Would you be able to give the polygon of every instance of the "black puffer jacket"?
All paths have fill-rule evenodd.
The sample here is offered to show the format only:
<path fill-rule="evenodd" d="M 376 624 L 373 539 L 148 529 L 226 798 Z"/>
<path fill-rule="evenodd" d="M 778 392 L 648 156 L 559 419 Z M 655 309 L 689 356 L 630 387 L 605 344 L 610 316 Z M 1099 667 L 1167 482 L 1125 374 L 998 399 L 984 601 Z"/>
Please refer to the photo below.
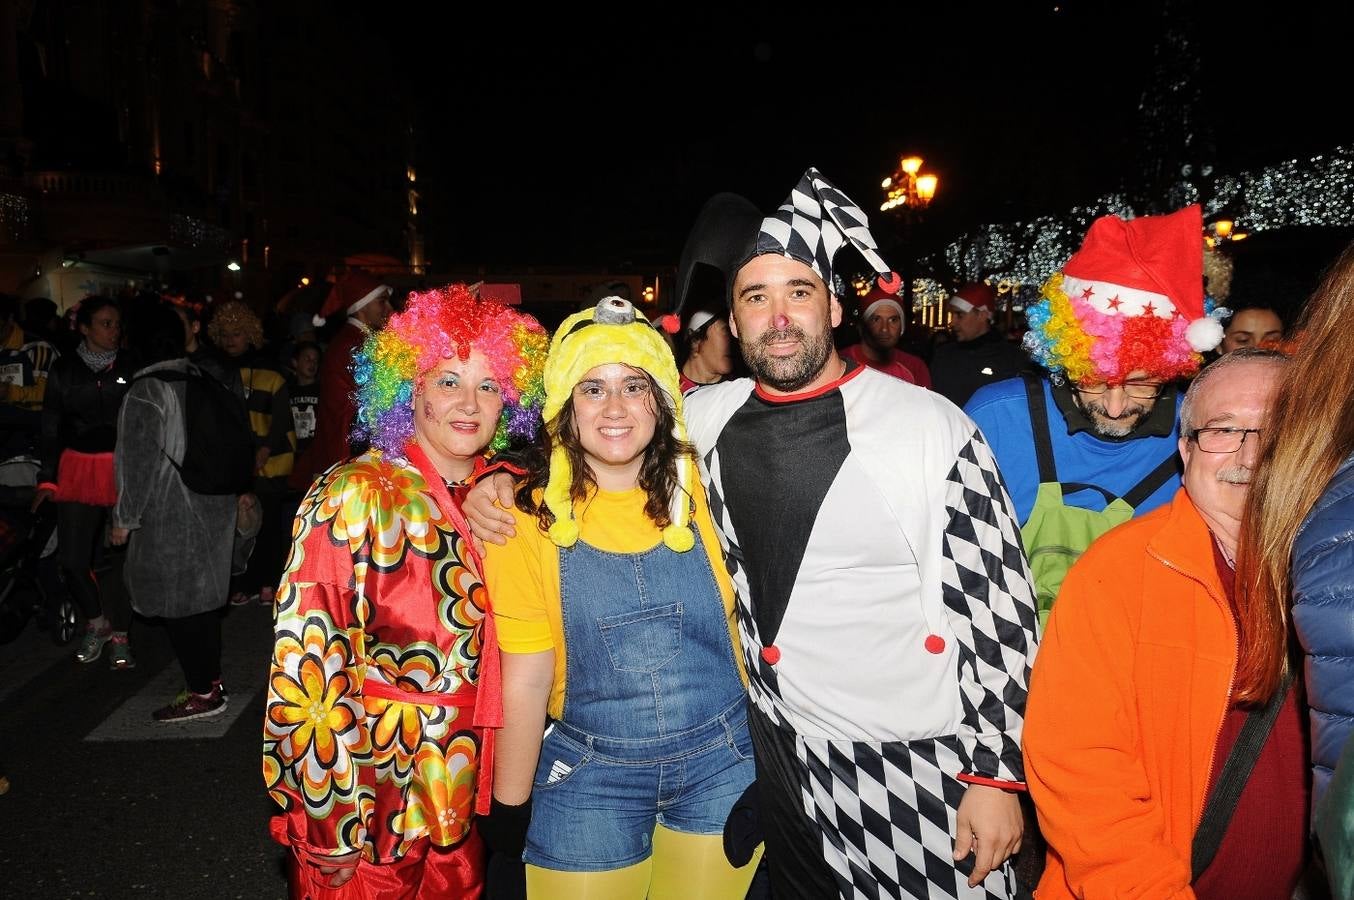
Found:
<path fill-rule="evenodd" d="M 60 454 L 67 449 L 88 453 L 111 452 L 115 447 L 120 406 L 138 366 L 129 351 L 120 351 L 109 368 L 95 374 L 75 352 L 60 357 L 49 371 L 42 411 L 40 453 L 41 461 L 39 483 L 55 483 Z"/>

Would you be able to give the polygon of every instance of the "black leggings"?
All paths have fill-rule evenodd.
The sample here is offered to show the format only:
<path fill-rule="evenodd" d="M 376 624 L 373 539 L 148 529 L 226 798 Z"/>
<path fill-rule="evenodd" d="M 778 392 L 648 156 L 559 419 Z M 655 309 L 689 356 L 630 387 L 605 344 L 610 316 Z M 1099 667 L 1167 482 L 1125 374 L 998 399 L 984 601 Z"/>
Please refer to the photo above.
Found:
<path fill-rule="evenodd" d="M 212 684 L 220 678 L 221 666 L 221 622 L 223 610 L 218 609 L 179 618 L 165 618 L 164 622 L 169 638 L 185 676 L 188 688 L 196 694 L 208 694 L 212 689 Z"/>
<path fill-rule="evenodd" d="M 60 502 L 57 507 L 58 561 L 64 583 L 83 615 L 90 620 L 106 614 L 114 631 L 128 631 L 132 616 L 129 599 L 122 578 L 124 554 L 122 547 L 104 550 L 105 527 L 109 508 L 73 502 Z M 98 577 L 94 571 L 96 557 L 105 565 L 106 570 Z"/>

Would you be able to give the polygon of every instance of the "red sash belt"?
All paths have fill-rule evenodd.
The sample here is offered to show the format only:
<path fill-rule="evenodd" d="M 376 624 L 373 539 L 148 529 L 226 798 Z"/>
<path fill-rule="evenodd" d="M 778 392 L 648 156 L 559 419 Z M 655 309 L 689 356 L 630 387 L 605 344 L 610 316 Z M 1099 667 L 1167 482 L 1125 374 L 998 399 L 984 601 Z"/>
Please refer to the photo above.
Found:
<path fill-rule="evenodd" d="M 393 701 L 430 705 L 441 707 L 473 708 L 477 702 L 478 690 L 477 685 L 466 685 L 453 693 L 429 693 L 405 690 L 399 687 L 383 682 L 369 679 L 364 681 L 362 695 Z"/>

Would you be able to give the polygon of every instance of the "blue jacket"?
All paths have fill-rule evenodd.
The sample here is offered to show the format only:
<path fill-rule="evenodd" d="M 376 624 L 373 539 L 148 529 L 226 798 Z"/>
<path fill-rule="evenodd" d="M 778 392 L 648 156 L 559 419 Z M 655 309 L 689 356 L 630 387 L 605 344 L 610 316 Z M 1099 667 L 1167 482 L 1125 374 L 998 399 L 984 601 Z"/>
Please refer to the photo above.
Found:
<path fill-rule="evenodd" d="M 1121 497 L 1168 457 L 1176 455 L 1177 433 L 1173 428 L 1169 434 L 1144 436 L 1117 441 L 1102 439 L 1087 430 L 1070 434 L 1054 400 L 1047 377 L 1042 380 L 1046 405 L 1053 422 L 1052 435 L 1053 454 L 1060 483 L 1094 484 Z M 1029 404 L 1023 380 L 1018 377 L 980 387 L 963 409 L 978 424 L 1005 479 L 1017 519 L 1023 528 L 1030 516 L 1039 484 Z M 1169 502 L 1181 484 L 1176 474 L 1137 507 L 1134 515 L 1140 515 Z M 1106 499 L 1094 491 L 1080 491 L 1064 497 L 1066 505 L 1099 511 L 1105 507 Z"/>
<path fill-rule="evenodd" d="M 1293 548 L 1292 575 L 1293 618 L 1297 636 L 1305 654 L 1305 684 L 1310 711 L 1313 776 L 1313 809 L 1319 803 L 1346 741 L 1354 730 L 1354 453 L 1345 459 L 1300 528 Z"/>

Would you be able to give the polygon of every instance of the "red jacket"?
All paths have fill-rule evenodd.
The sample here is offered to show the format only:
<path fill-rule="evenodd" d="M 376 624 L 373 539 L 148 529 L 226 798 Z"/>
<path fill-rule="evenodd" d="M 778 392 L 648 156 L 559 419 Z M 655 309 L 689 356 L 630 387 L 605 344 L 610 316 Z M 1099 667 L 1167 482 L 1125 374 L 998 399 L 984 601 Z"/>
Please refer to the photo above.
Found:
<path fill-rule="evenodd" d="M 1182 489 L 1171 504 L 1117 527 L 1095 542 L 1071 569 L 1056 602 L 1033 669 L 1023 740 L 1027 780 L 1049 848 L 1047 867 L 1036 894 L 1040 900 L 1069 897 L 1194 898 L 1190 883 L 1191 844 L 1205 803 L 1216 742 L 1227 710 L 1237 654 L 1235 624 L 1215 567 L 1211 533 Z"/>
<path fill-rule="evenodd" d="M 348 438 L 356 415 L 355 382 L 350 368 L 355 354 L 367 337 L 367 332 L 349 320 L 337 332 L 325 350 L 318 375 L 319 387 L 319 402 L 316 411 L 316 431 L 311 444 L 296 462 L 289 486 L 306 491 L 315 477 L 332 465 L 352 455 Z"/>

